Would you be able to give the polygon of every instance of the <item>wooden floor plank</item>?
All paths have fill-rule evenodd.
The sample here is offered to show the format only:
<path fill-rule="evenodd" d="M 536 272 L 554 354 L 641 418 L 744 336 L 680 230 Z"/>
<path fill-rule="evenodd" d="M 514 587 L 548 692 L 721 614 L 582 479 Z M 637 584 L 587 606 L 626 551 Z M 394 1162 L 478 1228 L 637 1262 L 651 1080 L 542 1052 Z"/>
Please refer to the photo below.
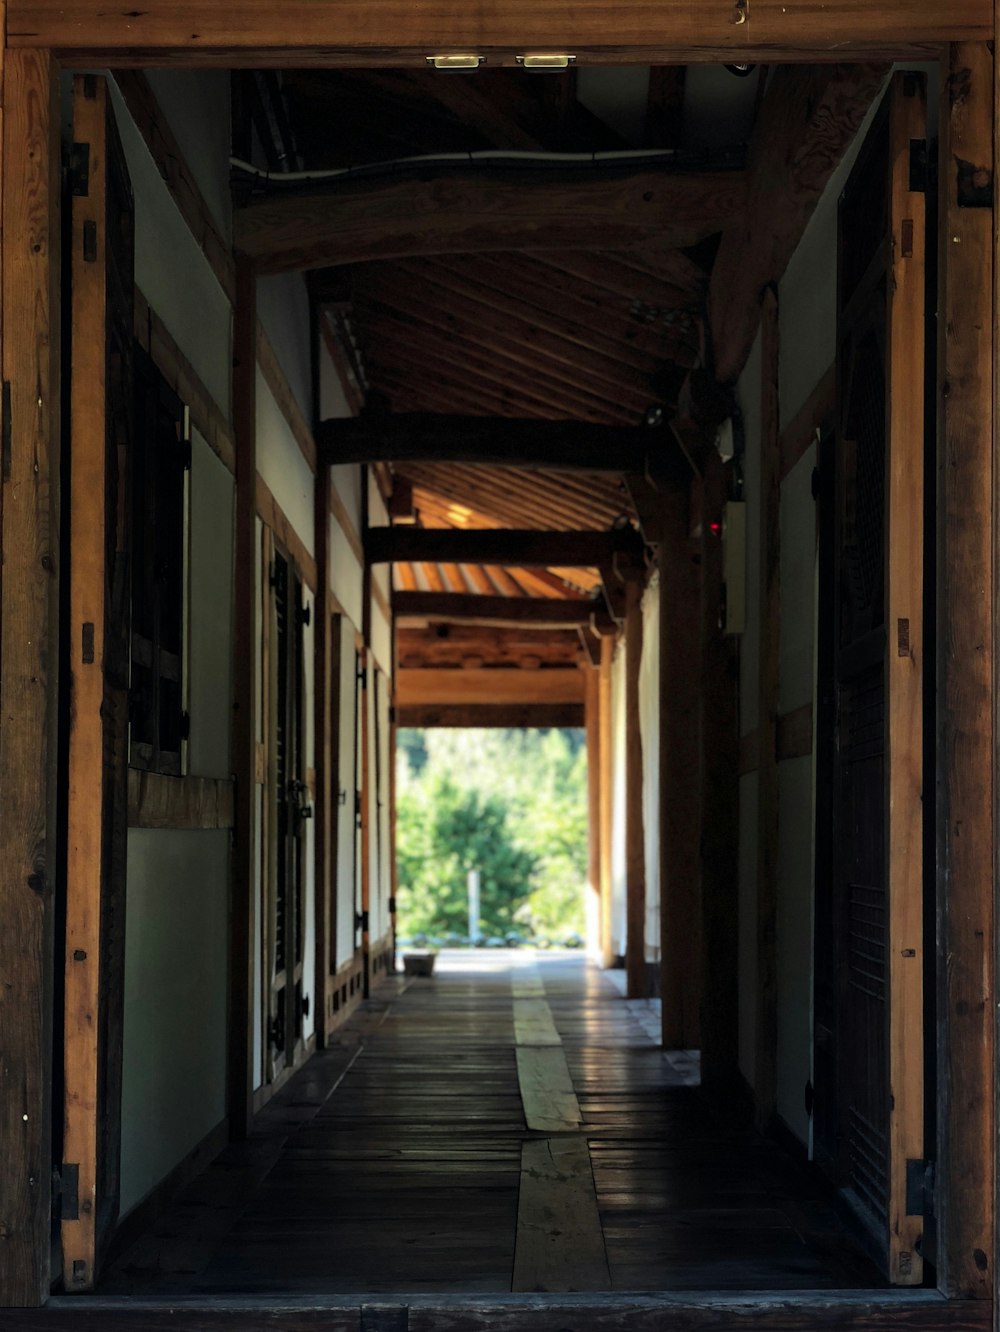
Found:
<path fill-rule="evenodd" d="M 551 1010 L 545 999 L 514 999 L 513 1004 L 513 1013 L 516 1042 L 518 1046 L 560 1046 L 562 1041 L 554 1023 Z"/>
<path fill-rule="evenodd" d="M 558 1133 L 579 1130 L 584 1120 L 563 1050 L 556 1047 L 519 1047 L 516 1053 L 518 1078 L 527 1129 L 543 1133 Z"/>
<path fill-rule="evenodd" d="M 611 1289 L 611 1281 L 587 1142 L 577 1136 L 526 1141 L 523 1146 L 513 1283 L 514 1291 L 587 1291 Z"/>

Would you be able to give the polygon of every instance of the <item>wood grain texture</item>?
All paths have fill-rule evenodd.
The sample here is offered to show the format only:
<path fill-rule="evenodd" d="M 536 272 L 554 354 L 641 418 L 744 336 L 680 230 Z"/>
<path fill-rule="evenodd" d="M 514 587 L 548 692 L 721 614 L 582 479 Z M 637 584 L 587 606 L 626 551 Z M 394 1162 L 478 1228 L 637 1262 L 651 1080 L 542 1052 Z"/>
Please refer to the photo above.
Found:
<path fill-rule="evenodd" d="M 414 5 L 402 0 L 351 0 L 331 9 L 297 0 L 277 11 L 264 0 L 251 0 L 237 13 L 217 0 L 188 0 L 182 5 L 156 4 L 124 16 L 84 0 L 18 0 L 9 6 L 9 44 L 53 47 L 68 53 L 100 52 L 135 65 L 169 62 L 229 67 L 315 65 L 424 66 L 427 53 L 473 49 L 499 64 L 514 66 L 517 51 L 568 51 L 585 60 L 649 64 L 708 62 L 863 58 L 873 53 L 887 59 L 933 53 L 943 41 L 988 40 L 993 30 L 986 0 L 951 0 L 947 7 L 919 5 L 915 0 L 893 0 L 879 7 L 805 0 L 791 7 L 776 0 L 758 0 L 743 22 L 729 0 L 677 0 L 668 7 L 641 0 L 630 0 L 611 11 L 599 0 L 552 0 L 543 7 L 526 0 L 498 0 L 478 7 Z"/>
<path fill-rule="evenodd" d="M 114 77 L 127 108 L 174 202 L 231 304 L 235 302 L 235 268 L 231 249 L 216 223 L 197 183 L 187 164 L 184 154 L 159 105 L 148 80 L 141 69 L 118 70 Z"/>
<path fill-rule="evenodd" d="M 962 45 L 950 49 L 941 101 L 941 229 L 939 309 L 945 312 L 939 362 L 939 505 L 945 516 L 939 559 L 938 627 L 939 761 L 943 764 L 938 797 L 939 875 L 937 889 L 938 915 L 948 962 L 939 972 L 939 1118 L 940 1164 L 938 1266 L 942 1290 L 953 1296 L 995 1297 L 995 1052 L 992 1023 L 995 976 L 990 940 L 995 937 L 994 903 L 987 886 L 994 880 L 996 797 L 995 724 L 997 511 L 992 360 L 998 337 L 992 302 L 994 219 L 991 209 L 962 207 L 958 198 L 961 163 L 988 169 L 993 145 L 993 58 L 984 45 Z"/>
<path fill-rule="evenodd" d="M 513 1291 L 592 1291 L 612 1288 L 587 1141 L 578 1137 L 530 1140 L 522 1143 L 521 1176 L 518 1202 L 517 1234 L 512 1285 Z"/>
<path fill-rule="evenodd" d="M 660 499 L 662 537 L 658 561 L 660 577 L 659 635 L 659 808 L 660 954 L 661 1032 L 665 1050 L 700 1049 L 703 976 L 699 799 L 701 751 L 698 691 L 702 679 L 699 602 L 700 574 L 691 552 L 688 491 Z"/>
<path fill-rule="evenodd" d="M 924 193 L 911 189 L 910 144 L 926 132 L 926 94 L 923 78 L 896 76 L 893 82 L 890 129 L 892 159 L 890 209 L 892 264 L 888 288 L 886 537 L 887 853 L 889 1144 L 888 1249 L 890 1278 L 897 1284 L 920 1284 L 923 1268 L 920 1244 L 924 1217 L 908 1215 L 906 1204 L 906 1161 L 920 1159 L 924 1148 L 924 1070 L 912 1053 L 923 1049 L 923 652 L 923 581 L 925 202 Z"/>
<path fill-rule="evenodd" d="M 748 165 L 748 200 L 745 212 L 725 231 L 712 272 L 709 300 L 715 374 L 720 383 L 734 383 L 745 363 L 759 326 L 764 288 L 780 280 L 827 183 L 862 122 L 888 71 L 883 64 L 781 67 L 773 74 L 751 139 Z"/>
<path fill-rule="evenodd" d="M 191 776 L 177 777 L 130 769 L 128 773 L 128 827 L 185 830 L 217 830 L 234 827 L 234 784 L 232 780 Z"/>
<path fill-rule="evenodd" d="M 254 1004 L 253 979 L 257 959 L 252 920 L 256 879 L 255 832 L 257 810 L 255 705 L 258 682 L 258 647 L 256 629 L 258 548 L 256 534 L 257 500 L 256 441 L 256 280 L 246 265 L 237 265 L 233 339 L 233 387 L 235 462 L 235 521 L 233 653 L 234 666 L 232 755 L 236 777 L 230 930 L 229 1043 L 227 1077 L 227 1109 L 233 1138 L 238 1141 L 248 1136 L 252 1116 Z"/>
<path fill-rule="evenodd" d="M 446 706 L 451 705 L 525 705 L 572 704 L 582 707 L 584 700 L 584 674 L 580 667 L 556 667 L 534 670 L 483 667 L 466 669 L 425 668 L 421 669 L 400 668 L 396 674 L 396 703 L 401 710 L 414 705 Z"/>
<path fill-rule="evenodd" d="M 398 625 L 411 618 L 422 620 L 470 621 L 482 625 L 517 628 L 528 625 L 538 629 L 557 629 L 578 625 L 588 625 L 595 609 L 591 600 L 582 598 L 559 600 L 548 597 L 509 597 L 483 594 L 440 593 L 413 591 L 393 591 L 391 604 Z"/>
<path fill-rule="evenodd" d="M 625 745 L 626 749 L 625 772 L 626 943 L 625 956 L 629 998 L 644 998 L 648 993 L 648 977 L 646 963 L 646 894 L 643 795 L 643 747 L 640 713 L 640 671 L 644 630 L 642 610 L 643 580 L 633 575 L 625 582 Z"/>
<path fill-rule="evenodd" d="M 396 703 L 396 714 L 399 725 L 422 728 L 450 727 L 455 728 L 578 728 L 584 725 L 584 706 L 578 703 L 512 704 L 402 704 Z"/>
<path fill-rule="evenodd" d="M 600 806 L 599 810 L 601 859 L 600 868 L 600 953 L 602 964 L 607 967 L 612 961 L 613 864 L 612 856 L 613 819 L 613 787 L 614 781 L 612 668 L 615 640 L 612 634 L 604 634 L 600 640 L 599 690 L 599 790 Z"/>
<path fill-rule="evenodd" d="M 761 317 L 761 392 L 759 505 L 760 545 L 758 576 L 760 591 L 760 614 L 757 711 L 758 717 L 757 926 L 757 1010 L 754 1091 L 758 1124 L 767 1129 L 775 1112 L 778 1032 L 777 997 L 777 921 L 779 802 L 777 759 L 777 720 L 780 653 L 780 580 L 779 331 L 777 294 L 773 286 L 765 292 Z"/>
<path fill-rule="evenodd" d="M 10 386 L 10 434 L 4 442 L 0 488 L 2 579 L 0 586 L 0 725 L 0 791 L 4 810 L 0 826 L 0 966 L 4 979 L 0 1018 L 4 1094 L 0 1100 L 0 1139 L 5 1145 L 5 1163 L 0 1175 L 0 1212 L 4 1235 L 0 1250 L 0 1295 L 9 1304 L 37 1305 L 47 1298 L 50 1276 L 53 895 L 55 891 L 55 778 L 58 671 L 57 632 L 59 497 L 59 284 L 60 278 L 58 69 L 47 53 L 28 51 L 0 56 L 5 81 L 2 120 L 2 380 Z"/>
<path fill-rule="evenodd" d="M 518 1082 L 527 1127 L 530 1131 L 550 1134 L 576 1132 L 580 1130 L 583 1120 L 579 1102 L 574 1088 L 565 1053 L 559 1045 L 532 1044 L 528 1045 L 519 1043 L 516 1053 Z"/>
<path fill-rule="evenodd" d="M 556 178 L 498 167 L 487 173 L 458 169 L 374 180 L 349 180 L 325 191 L 288 193 L 252 203 L 237 212 L 234 223 L 236 246 L 263 273 L 302 271 L 365 261 L 523 249 L 621 248 L 653 241 L 666 248 L 688 247 L 718 232 L 744 208 L 744 181 L 740 172 L 559 172 Z"/>
<path fill-rule="evenodd" d="M 554 1023 L 552 1013 L 545 998 L 514 998 L 513 1003 L 513 1020 L 515 1041 L 518 1046 L 533 1047 L 560 1047 L 562 1042 Z M 540 1086 L 545 1079 L 539 1079 Z"/>

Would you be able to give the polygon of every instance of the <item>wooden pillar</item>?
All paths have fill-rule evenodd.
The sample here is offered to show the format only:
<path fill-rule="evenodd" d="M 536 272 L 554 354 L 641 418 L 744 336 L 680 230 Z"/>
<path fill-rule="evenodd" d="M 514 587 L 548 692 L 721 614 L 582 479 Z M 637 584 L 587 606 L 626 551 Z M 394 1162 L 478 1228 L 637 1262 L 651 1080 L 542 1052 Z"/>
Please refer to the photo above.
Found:
<path fill-rule="evenodd" d="M 257 686 L 256 587 L 256 347 L 257 343 L 256 278 L 248 262 L 237 263 L 233 343 L 233 420 L 235 444 L 235 530 L 233 767 L 235 776 L 231 925 L 228 1106 L 232 1137 L 242 1139 L 249 1131 L 252 1114 L 254 1013 L 253 1009 L 254 947 L 253 913 L 256 888 L 254 845 L 257 800 L 255 707 Z"/>
<path fill-rule="evenodd" d="M 738 972 L 739 792 L 738 657 L 736 639 L 722 635 L 719 622 L 723 581 L 722 543 L 718 536 L 727 486 L 725 467 L 713 449 L 706 460 L 701 491 L 701 650 L 700 727 L 701 763 L 701 869 L 704 993 L 701 1017 L 702 1037 L 701 1082 L 716 1109 L 730 1114 L 733 1110 L 738 1056 Z"/>
<path fill-rule="evenodd" d="M 35 1306 L 47 1298 L 50 1280 L 53 910 L 56 870 L 55 819 L 58 629 L 58 548 L 60 189 L 58 70 L 47 51 L 0 51 L 4 88 L 2 118 L 2 364 L 4 432 L 0 453 L 0 510 L 2 542 L 0 573 L 0 970 L 3 981 L 0 1002 L 0 1142 L 4 1143 L 0 1185 L 0 1303 Z"/>
<path fill-rule="evenodd" d="M 601 800 L 600 779 L 600 668 L 584 663 L 585 689 L 584 709 L 587 759 L 588 835 L 588 868 L 587 879 L 588 897 L 585 917 L 588 927 L 588 945 L 592 942 L 595 931 L 599 940 L 602 902 L 601 887 L 601 866 L 602 858 L 600 804 Z"/>
<path fill-rule="evenodd" d="M 777 729 L 780 641 L 780 427 L 778 385 L 779 344 L 777 294 L 771 287 L 764 294 L 761 316 L 761 419 L 759 507 L 760 519 L 760 559 L 759 563 L 760 615 L 758 699 L 757 940 L 757 1025 L 754 1093 L 758 1126 L 767 1129 L 775 1115 L 777 1071 L 777 867 L 779 824 Z"/>
<path fill-rule="evenodd" d="M 612 668 L 615 638 L 607 633 L 601 639 L 599 675 L 599 791 L 600 899 L 601 903 L 600 936 L 602 963 L 606 968 L 613 962 L 612 934 L 612 887 L 613 755 Z"/>
<path fill-rule="evenodd" d="M 699 577 L 690 547 L 687 491 L 664 497 L 659 558 L 660 592 L 659 631 L 659 858 L 661 955 L 662 1042 L 665 1049 L 699 1049 L 702 988 L 700 825 L 700 780 L 699 691 L 701 687 Z"/>
<path fill-rule="evenodd" d="M 317 578 L 315 601 L 317 622 L 315 628 L 314 711 L 315 819 L 314 842 L 315 864 L 315 991 L 317 1045 L 322 1049 L 326 1044 L 330 1014 L 329 982 L 334 931 L 335 903 L 331 880 L 331 844 L 335 842 L 331 774 L 337 766 L 332 750 L 334 706 L 339 699 L 339 671 L 334 672 L 329 568 L 330 468 L 322 459 L 318 459 L 314 484 L 315 506 L 315 547 Z"/>
<path fill-rule="evenodd" d="M 361 938 L 363 959 L 364 993 L 368 997 L 371 984 L 371 936 L 370 932 L 372 839 L 371 820 L 371 803 L 372 799 L 370 741 L 372 731 L 370 717 L 371 675 L 370 654 L 366 646 L 361 646 L 358 656 L 360 731 L 360 861 L 361 889 Z"/>
<path fill-rule="evenodd" d="M 643 749 L 641 732 L 639 683 L 643 641 L 642 599 L 644 582 L 636 572 L 630 570 L 625 582 L 626 702 L 626 906 L 627 928 L 626 951 L 627 992 L 630 998 L 645 998 L 649 992 L 645 953 L 646 899 L 644 826 L 643 809 Z"/>
<path fill-rule="evenodd" d="M 943 1291 L 954 1297 L 990 1298 L 996 1282 L 993 1239 L 994 1119 L 994 1024 L 992 980 L 996 835 L 994 747 L 996 477 L 993 432 L 993 227 L 988 178 L 993 152 L 993 58 L 985 43 L 949 47 L 940 121 L 940 391 L 938 511 L 942 518 L 938 556 L 938 827 L 939 1115 L 938 1272 Z M 987 206 L 969 206 L 976 167 L 983 172 Z"/>

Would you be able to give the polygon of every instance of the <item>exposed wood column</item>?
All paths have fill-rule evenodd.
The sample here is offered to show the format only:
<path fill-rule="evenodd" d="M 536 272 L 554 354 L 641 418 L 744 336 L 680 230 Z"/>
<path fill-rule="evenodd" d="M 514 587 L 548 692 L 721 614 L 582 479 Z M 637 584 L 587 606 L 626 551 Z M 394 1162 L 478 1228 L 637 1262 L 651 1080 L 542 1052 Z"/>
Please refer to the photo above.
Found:
<path fill-rule="evenodd" d="M 627 928 L 626 952 L 627 991 L 630 998 L 642 998 L 648 995 L 648 980 L 645 956 L 646 894 L 643 800 L 643 748 L 641 731 L 639 682 L 643 642 L 642 600 L 644 581 L 638 571 L 629 569 L 625 582 L 626 710 L 626 906 Z"/>
<path fill-rule="evenodd" d="M 331 773 L 336 767 L 332 750 L 332 721 L 335 692 L 339 701 L 339 671 L 335 673 L 332 646 L 329 563 L 330 471 L 328 464 L 320 458 L 317 463 L 314 485 L 315 509 L 315 547 L 317 578 L 315 601 L 316 626 L 314 632 L 315 653 L 314 686 L 315 841 L 315 993 L 317 1046 L 325 1047 L 330 1016 L 328 991 L 335 912 L 331 883 L 331 843 L 335 840 L 331 791 Z"/>
<path fill-rule="evenodd" d="M 57 696 L 59 378 L 60 178 L 58 71 L 48 52 L 25 50 L 0 54 L 4 83 L 2 137 L 2 356 L 6 430 L 0 457 L 0 515 L 2 522 L 0 673 L 0 962 L 0 1044 L 3 1072 L 0 1088 L 0 1139 L 4 1144 L 4 1163 L 0 1175 L 0 1302 L 35 1306 L 47 1298 L 50 1276 L 51 1180 L 51 1102 L 55 779 Z"/>
<path fill-rule="evenodd" d="M 601 638 L 599 674 L 599 793 L 600 895 L 601 899 L 600 940 L 602 963 L 606 968 L 613 961 L 612 940 L 612 857 L 611 852 L 613 808 L 613 728 L 612 705 L 612 668 L 615 640 L 614 635 L 608 633 Z"/>
<path fill-rule="evenodd" d="M 589 944 L 595 934 L 600 938 L 601 904 L 601 865 L 602 859 L 600 805 L 600 668 L 589 665 L 583 666 L 585 688 L 584 693 L 584 710 L 587 757 L 588 843 L 587 903 L 585 915 Z"/>
<path fill-rule="evenodd" d="M 758 682 L 758 797 L 757 849 L 757 1036 L 754 1090 L 758 1125 L 767 1129 L 775 1113 L 777 1068 L 777 870 L 779 823 L 777 732 L 780 643 L 780 454 L 778 309 L 776 290 L 769 286 L 764 296 L 761 313 L 761 415 L 759 507 L 760 519 L 760 559 L 759 563 L 760 611 Z"/>
<path fill-rule="evenodd" d="M 247 262 L 237 263 L 233 343 L 233 419 L 236 458 L 235 483 L 234 694 L 233 753 L 235 792 L 231 929 L 228 1104 L 231 1132 L 236 1140 L 247 1136 L 252 1116 L 254 1010 L 253 1005 L 254 947 L 253 914 L 256 885 L 254 846 L 256 815 L 256 704 L 258 647 L 255 628 L 257 554 L 256 549 L 256 363 L 257 329 L 255 276 Z"/>
<path fill-rule="evenodd" d="M 662 526 L 659 550 L 660 600 L 659 625 L 659 819 L 662 1042 L 665 1049 L 696 1049 L 701 1045 L 700 1018 L 702 979 L 699 793 L 700 746 L 699 725 L 700 653 L 699 574 L 690 549 L 688 492 L 666 496 L 662 505 Z"/>
<path fill-rule="evenodd" d="M 717 453 L 711 449 L 706 461 L 702 487 L 701 556 L 701 688 L 700 692 L 701 794 L 701 872 L 702 878 L 704 999 L 702 1009 L 702 1083 L 717 1109 L 731 1112 L 738 1061 L 738 798 L 739 794 L 738 657 L 736 639 L 723 636 L 719 623 L 723 578 L 722 545 L 712 526 L 721 523 L 726 491 L 726 471 Z"/>
<path fill-rule="evenodd" d="M 990 1298 L 995 1282 L 993 1249 L 994 1113 L 994 1043 L 991 975 L 995 838 L 994 677 L 996 505 L 993 428 L 993 211 L 987 206 L 967 206 L 978 168 L 988 201 L 993 149 L 993 59 L 985 44 L 951 46 L 941 108 L 940 331 L 939 513 L 943 515 L 938 574 L 938 796 L 939 1039 L 939 1280 L 949 1296 Z"/>

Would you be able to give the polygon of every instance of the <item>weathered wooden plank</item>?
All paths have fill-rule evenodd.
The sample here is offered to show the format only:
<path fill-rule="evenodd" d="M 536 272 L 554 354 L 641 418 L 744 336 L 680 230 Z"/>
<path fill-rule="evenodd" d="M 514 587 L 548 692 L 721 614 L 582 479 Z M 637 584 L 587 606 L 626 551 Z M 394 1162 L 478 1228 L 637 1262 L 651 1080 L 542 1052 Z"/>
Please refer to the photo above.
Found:
<path fill-rule="evenodd" d="M 256 962 L 253 922 L 255 884 L 255 837 L 257 790 L 253 777 L 256 770 L 256 735 L 255 712 L 258 648 L 256 637 L 257 580 L 256 361 L 257 339 L 256 280 L 246 264 L 238 264 L 233 337 L 233 387 L 235 459 L 235 569 L 233 647 L 234 675 L 233 760 L 236 777 L 230 930 L 230 980 L 227 1107 L 233 1137 L 238 1141 L 248 1134 L 252 1115 L 254 1006 L 253 979 Z"/>
<path fill-rule="evenodd" d="M 190 0 L 181 7 L 159 3 L 122 18 L 87 0 L 18 0 L 9 7 L 9 43 L 14 46 L 47 46 L 70 52 L 98 51 L 135 65 L 168 62 L 207 64 L 225 68 L 357 65 L 424 68 L 428 52 L 478 51 L 495 64 L 514 66 L 516 52 L 541 50 L 574 53 L 579 59 L 643 64 L 861 58 L 875 54 L 887 59 L 934 55 L 942 42 L 988 40 L 993 30 L 986 0 L 951 0 L 947 7 L 920 5 L 914 0 L 894 0 L 879 7 L 805 0 L 793 7 L 776 0 L 756 0 L 752 11 L 725 4 L 710 12 L 697 0 L 676 0 L 669 7 L 631 0 L 610 12 L 600 0 L 552 0 L 544 6 L 513 0 L 478 7 L 414 5 L 402 0 L 353 1 L 329 9 L 297 0 L 277 12 L 264 0 L 250 0 L 237 14 L 219 0 Z"/>
<path fill-rule="evenodd" d="M 629 998 L 645 998 L 649 989 L 645 954 L 646 904 L 645 849 L 643 803 L 643 748 L 640 714 L 639 685 L 643 638 L 642 598 L 643 580 L 633 575 L 625 582 L 626 718 L 625 824 L 626 862 L 626 967 Z"/>
<path fill-rule="evenodd" d="M 939 512 L 945 513 L 939 558 L 938 616 L 939 764 L 944 765 L 938 784 L 938 914 L 947 966 L 939 964 L 939 1168 L 937 1264 L 941 1288 L 951 1296 L 995 1297 L 995 1143 L 993 1098 L 996 1074 L 991 1018 L 995 980 L 990 949 L 996 926 L 990 883 L 995 881 L 995 732 L 996 538 L 993 358 L 997 337 L 992 305 L 995 258 L 993 209 L 963 206 L 975 172 L 992 170 L 994 66 L 990 50 L 982 44 L 951 47 L 941 88 L 941 233 L 939 310 L 943 312 L 939 367 Z"/>
<path fill-rule="evenodd" d="M 0 825 L 0 968 L 4 978 L 0 1012 L 0 1048 L 3 1052 L 3 1094 L 0 1098 L 0 1137 L 6 1160 L 0 1174 L 0 1207 L 4 1236 L 0 1249 L 0 1299 L 10 1304 L 37 1305 L 48 1295 L 51 1213 L 52 911 L 55 888 L 55 804 L 59 471 L 58 460 L 60 228 L 58 71 L 47 53 L 31 51 L 0 56 L 5 83 L 2 116 L 2 374 L 7 424 L 0 460 L 2 575 L 0 582 L 0 797 L 4 813 Z"/>
<path fill-rule="evenodd" d="M 761 315 L 761 406 L 759 508 L 761 537 L 758 575 L 761 601 L 758 658 L 758 812 L 757 835 L 757 1011 L 754 1092 L 758 1125 L 768 1128 L 775 1112 L 777 1065 L 777 870 L 779 803 L 777 757 L 778 680 L 780 660 L 780 469 L 779 445 L 780 411 L 778 386 L 779 348 L 777 289 L 771 287 L 765 292 Z"/>
<path fill-rule="evenodd" d="M 396 714 L 399 725 L 426 728 L 448 727 L 455 728 L 577 728 L 584 725 L 584 705 L 580 703 L 511 703 L 505 704 L 483 703 L 461 704 L 441 703 L 433 704 L 404 704 L 396 703 Z"/>
<path fill-rule="evenodd" d="M 780 280 L 827 183 L 862 122 L 888 71 L 884 65 L 791 66 L 777 70 L 770 82 L 751 140 L 748 167 L 748 201 L 746 211 L 726 230 L 712 272 L 709 301 L 716 376 L 721 383 L 735 382 L 753 345 L 761 315 L 761 296 L 767 286 Z"/>
<path fill-rule="evenodd" d="M 603 965 L 610 966 L 612 959 L 612 838 L 613 814 L 613 764 L 612 665 L 614 650 L 614 637 L 606 633 L 601 638 L 601 653 L 599 671 L 599 721 L 600 807 L 599 811 L 601 856 L 600 877 L 601 910 L 600 915 L 600 952 Z"/>
<path fill-rule="evenodd" d="M 553 1021 L 552 1014 L 548 1004 L 544 999 L 515 999 L 513 1003 L 513 1016 L 515 1039 L 518 1046 L 536 1046 L 555 1047 L 563 1044 Z"/>
<path fill-rule="evenodd" d="M 702 681 L 699 600 L 699 570 L 692 556 L 689 534 L 689 499 L 687 492 L 661 501 L 662 540 L 658 560 L 660 577 L 659 638 L 659 823 L 661 1040 L 665 1050 L 701 1048 L 700 1015 L 702 1000 L 702 924 L 699 804 L 700 773 L 699 690 Z"/>
<path fill-rule="evenodd" d="M 229 779 L 204 778 L 192 776 L 176 777 L 130 769 L 128 773 L 128 823 L 129 827 L 186 830 L 207 830 L 229 828 L 234 826 L 234 783 Z"/>
<path fill-rule="evenodd" d="M 611 1281 L 587 1140 L 577 1137 L 525 1141 L 522 1145 L 521 1177 L 518 1201 L 517 1234 L 512 1285 L 513 1291 L 581 1291 L 610 1290 Z"/>
<path fill-rule="evenodd" d="M 239 209 L 234 220 L 236 246 L 263 273 L 301 271 L 350 263 L 430 255 L 475 253 L 528 248 L 548 249 L 622 247 L 652 242 L 671 248 L 690 246 L 720 231 L 744 208 L 744 181 L 740 172 L 561 171 L 555 176 L 496 167 L 487 173 L 462 169 L 338 182 L 334 189 L 279 194 Z"/>
<path fill-rule="evenodd" d="M 582 707 L 584 700 L 584 672 L 579 666 L 527 670 L 517 667 L 456 669 L 440 668 L 398 669 L 395 680 L 397 706 L 402 709 L 415 705 L 528 705 L 573 704 Z"/>
<path fill-rule="evenodd" d="M 893 83 L 890 131 L 892 161 L 890 199 L 891 270 L 888 285 L 886 538 L 887 722 L 886 750 L 888 983 L 889 1151 L 888 1245 L 890 1278 L 898 1284 L 919 1284 L 924 1270 L 920 1244 L 924 1217 L 909 1215 L 907 1205 L 907 1160 L 920 1160 L 924 1149 L 924 1064 L 912 1052 L 923 1048 L 923 652 L 923 578 L 925 202 L 923 191 L 911 188 L 910 145 L 926 133 L 926 99 L 923 78 L 897 76 Z"/>
<path fill-rule="evenodd" d="M 690 469 L 674 440 L 646 426 L 619 428 L 574 421 L 471 417 L 417 412 L 382 416 L 364 414 L 352 420 L 321 421 L 316 431 L 317 448 L 333 463 L 389 461 L 397 464 L 409 461 L 457 462 L 538 467 L 554 470 L 645 473 L 651 457 L 661 466 L 671 457 L 678 457 L 689 475 Z"/>
<path fill-rule="evenodd" d="M 574 1132 L 579 1130 L 583 1117 L 567 1063 L 566 1054 L 560 1045 L 531 1044 L 519 1045 L 516 1051 L 517 1075 L 526 1124 L 529 1130 L 546 1133 Z"/>
<path fill-rule="evenodd" d="M 635 550 L 642 542 L 631 527 L 613 531 L 540 531 L 532 529 L 436 529 L 405 527 L 372 527 L 366 534 L 364 543 L 367 560 L 371 564 L 402 561 L 471 564 L 500 564 L 511 568 L 532 567 L 593 567 L 610 564 L 614 553 Z"/>

